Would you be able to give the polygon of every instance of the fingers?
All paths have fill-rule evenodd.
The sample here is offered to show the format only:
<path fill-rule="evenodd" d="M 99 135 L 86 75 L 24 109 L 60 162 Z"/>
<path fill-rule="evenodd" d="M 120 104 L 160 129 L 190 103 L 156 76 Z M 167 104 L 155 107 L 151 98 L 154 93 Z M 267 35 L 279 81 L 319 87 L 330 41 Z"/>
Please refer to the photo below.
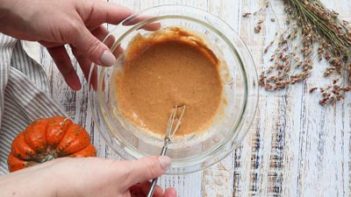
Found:
<path fill-rule="evenodd" d="M 163 197 L 176 197 L 177 195 L 177 193 L 175 189 L 173 188 L 167 188 L 164 193 Z"/>
<path fill-rule="evenodd" d="M 143 29 L 149 31 L 156 31 L 160 29 L 161 28 L 161 24 L 156 22 L 152 23 L 149 23 L 144 25 L 139 29 Z"/>
<path fill-rule="evenodd" d="M 81 84 L 79 79 L 74 68 L 73 67 L 70 59 L 64 46 L 58 46 L 60 47 L 48 48 L 48 51 L 57 66 L 57 67 L 63 76 L 67 84 L 74 90 L 78 90 L 81 88 Z"/>
<path fill-rule="evenodd" d="M 113 65 L 116 61 L 116 59 L 105 44 L 104 44 L 89 31 L 86 27 L 82 26 L 83 27 L 79 29 L 77 36 L 73 36 L 76 38 L 72 39 L 70 43 L 93 62 L 100 65 L 109 66 Z"/>
<path fill-rule="evenodd" d="M 107 36 L 109 32 L 108 31 L 104 26 L 100 25 L 100 26 L 93 30 L 92 33 L 93 35 L 101 41 Z M 108 43 L 109 44 L 105 43 L 108 47 L 112 46 L 110 45 L 114 43 L 109 43 L 111 42 L 111 41 Z M 114 40 L 112 41 L 114 42 Z"/>
<path fill-rule="evenodd" d="M 131 10 L 127 8 L 113 3 L 109 3 L 104 1 L 90 1 L 90 3 L 82 4 L 80 3 L 78 6 L 78 11 L 84 21 L 90 25 L 92 27 L 98 26 L 99 25 L 103 23 L 117 24 L 119 23 L 126 18 L 133 14 Z"/>
<path fill-rule="evenodd" d="M 110 66 L 114 64 L 116 60 L 115 56 L 109 51 L 107 46 L 105 45 L 88 30 L 88 28 L 96 27 L 103 23 L 107 22 L 108 23 L 117 24 L 132 14 L 132 11 L 125 7 L 119 6 L 112 3 L 108 3 L 103 1 L 84 1 L 87 3 L 82 3 L 78 0 L 77 10 L 84 22 L 88 27 L 84 27 L 78 28 L 79 32 L 77 37 L 69 43 L 84 53 L 91 61 L 100 65 Z"/>
<path fill-rule="evenodd" d="M 169 157 L 165 156 L 162 156 L 158 157 L 148 157 L 137 160 L 131 161 L 125 164 L 128 165 L 127 171 L 128 169 L 126 180 L 125 180 L 128 187 L 128 189 L 130 185 L 135 185 L 135 184 L 144 182 L 160 176 L 166 172 L 171 163 L 171 159 Z"/>
<path fill-rule="evenodd" d="M 142 21 L 146 20 L 150 18 L 150 16 L 137 16 L 128 19 L 122 23 L 122 24 L 126 26 L 133 25 L 141 21 Z M 142 29 L 149 31 L 156 31 L 160 29 L 161 28 L 161 24 L 157 22 L 151 22 L 153 23 L 148 23 L 139 28 Z"/>
<path fill-rule="evenodd" d="M 103 23 L 118 24 L 133 14 L 133 11 L 127 8 L 113 3 L 109 3 L 101 1 L 92 1 L 92 4 L 85 8 L 85 11 L 81 14 L 83 18 L 87 18 L 90 26 L 93 27 L 97 26 Z M 139 16 L 135 18 L 134 17 L 131 19 L 124 22 L 123 25 L 132 25 L 144 20 L 145 20 L 151 17 L 147 16 Z M 154 22 L 156 23 L 151 23 L 147 24 L 140 28 L 150 31 L 155 31 L 159 29 L 160 27 L 160 23 Z M 84 13 L 90 13 L 88 14 L 82 14 Z M 84 17 L 84 16 L 88 16 L 89 17 Z"/>
<path fill-rule="evenodd" d="M 143 196 L 143 197 L 147 195 L 150 189 L 151 184 L 148 180 L 147 182 L 137 184 L 131 187 L 129 190 L 131 194 L 131 196 Z M 162 197 L 164 193 L 162 188 L 161 187 L 157 185 L 155 188 L 154 192 L 154 196 L 157 197 Z"/>
<path fill-rule="evenodd" d="M 81 68 L 85 78 L 88 82 L 89 78 L 90 71 L 92 64 L 92 62 L 87 58 L 81 55 L 80 56 L 76 50 L 77 49 L 72 49 L 72 51 L 75 57 Z M 95 67 L 92 72 L 94 73 L 91 73 L 90 84 L 93 88 L 95 91 L 97 87 L 97 74 L 96 67 Z"/>
<path fill-rule="evenodd" d="M 89 80 L 89 76 L 92 64 L 92 60 L 91 62 L 90 59 L 84 56 L 84 54 L 83 54 L 77 50 L 78 49 L 74 47 L 73 46 L 72 51 L 78 62 L 87 81 Z M 105 27 L 101 26 L 100 26 L 91 32 L 97 38 L 100 40 L 103 40 L 108 34 L 109 33 Z M 96 66 L 91 73 L 90 85 L 92 85 L 93 89 L 96 90 L 97 88 L 97 75 Z M 114 39 L 109 39 L 105 41 L 105 44 L 106 42 L 108 47 L 112 46 Z"/>
<path fill-rule="evenodd" d="M 108 35 L 109 34 L 108 30 L 104 27 L 102 26 L 100 26 L 92 32 L 94 36 L 98 38 L 99 40 L 103 41 L 104 44 L 109 48 L 111 48 L 114 43 L 116 39 L 115 38 L 112 34 Z"/>

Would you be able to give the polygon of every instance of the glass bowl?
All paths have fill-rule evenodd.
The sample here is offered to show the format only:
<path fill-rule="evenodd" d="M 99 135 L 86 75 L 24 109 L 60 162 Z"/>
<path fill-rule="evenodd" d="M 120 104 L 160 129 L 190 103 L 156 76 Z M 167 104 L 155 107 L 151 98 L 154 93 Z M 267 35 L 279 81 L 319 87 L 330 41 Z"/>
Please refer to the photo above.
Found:
<path fill-rule="evenodd" d="M 115 73 L 123 69 L 124 52 L 133 38 L 137 35 L 148 35 L 155 30 L 160 30 L 171 27 L 180 27 L 191 31 L 202 37 L 225 66 L 220 71 L 220 75 L 223 85 L 223 91 L 224 101 L 220 112 L 215 117 L 210 127 L 200 134 L 183 136 L 175 138 L 169 146 L 167 155 L 171 157 L 173 162 L 167 174 L 184 174 L 202 170 L 216 163 L 233 151 L 241 142 L 248 130 L 255 114 L 258 98 L 257 75 L 254 63 L 249 51 L 236 33 L 223 21 L 205 11 L 185 6 L 168 5 L 150 8 L 132 16 L 115 26 L 113 31 L 104 39 L 104 43 L 108 45 L 117 58 L 117 63 L 111 67 L 93 65 L 90 74 L 89 81 L 97 84 L 95 88 L 89 88 L 89 101 L 96 126 L 109 146 L 124 159 L 135 159 L 150 155 L 159 155 L 163 144 L 162 136 L 153 135 L 144 131 L 123 118 L 118 108 L 118 101 L 115 97 L 113 78 Z"/>

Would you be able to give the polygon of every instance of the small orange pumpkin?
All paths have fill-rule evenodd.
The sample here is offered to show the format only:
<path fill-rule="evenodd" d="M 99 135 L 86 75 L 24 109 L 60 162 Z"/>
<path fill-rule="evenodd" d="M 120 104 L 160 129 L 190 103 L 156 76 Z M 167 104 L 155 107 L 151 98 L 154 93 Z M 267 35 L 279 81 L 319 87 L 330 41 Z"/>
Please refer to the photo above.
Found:
<path fill-rule="evenodd" d="M 12 143 L 11 151 L 8 157 L 8 165 L 10 172 L 12 172 L 23 168 L 41 163 L 60 157 L 83 157 L 96 156 L 96 151 L 94 146 L 90 142 L 89 136 L 85 129 L 74 123 L 68 118 L 58 116 L 44 119 L 39 119 L 30 124 L 25 130 L 18 134 Z"/>

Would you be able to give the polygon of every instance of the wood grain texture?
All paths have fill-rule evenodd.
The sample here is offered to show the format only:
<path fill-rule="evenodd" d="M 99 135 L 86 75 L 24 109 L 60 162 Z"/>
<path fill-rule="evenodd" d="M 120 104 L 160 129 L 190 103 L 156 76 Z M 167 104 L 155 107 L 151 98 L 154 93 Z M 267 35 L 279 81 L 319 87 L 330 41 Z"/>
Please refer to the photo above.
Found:
<path fill-rule="evenodd" d="M 318 104 L 319 96 L 308 94 L 309 88 L 325 82 L 320 76 L 326 64 L 316 62 L 312 77 L 307 82 L 295 85 L 279 92 L 271 93 L 260 90 L 259 106 L 256 117 L 248 134 L 239 148 L 222 161 L 202 172 L 181 176 L 166 176 L 161 178 L 160 184 L 165 187 L 172 186 L 176 188 L 180 196 L 185 197 L 210 196 L 350 196 L 351 148 L 351 99 L 348 94 L 345 101 L 332 106 L 322 107 Z M 241 18 L 243 13 L 256 11 L 264 7 L 265 0 L 222 0 L 218 1 L 210 0 L 111 0 L 135 10 L 139 10 L 149 7 L 162 4 L 177 4 L 188 5 L 206 10 L 226 21 L 241 37 L 250 49 L 257 66 L 258 71 L 269 65 L 270 51 L 267 55 L 263 55 L 263 50 L 274 38 L 276 32 L 284 28 L 284 14 L 281 0 L 270 0 L 270 6 L 267 10 L 249 18 Z M 45 50 L 41 49 L 41 61 L 48 75 L 52 97 L 62 104 L 67 113 L 91 132 L 94 144 L 98 147 L 100 157 L 105 157 L 119 159 L 106 145 L 94 126 L 87 98 L 87 86 L 77 92 L 72 92 L 65 84 Z M 322 1 L 330 8 L 337 10 L 345 20 L 351 20 L 351 2 L 347 0 L 341 0 L 329 1 Z M 265 20 L 261 33 L 255 34 L 253 30 L 259 19 Z M 82 72 L 77 68 L 83 82 Z M 276 18 L 276 22 L 272 22 L 270 18 Z"/>

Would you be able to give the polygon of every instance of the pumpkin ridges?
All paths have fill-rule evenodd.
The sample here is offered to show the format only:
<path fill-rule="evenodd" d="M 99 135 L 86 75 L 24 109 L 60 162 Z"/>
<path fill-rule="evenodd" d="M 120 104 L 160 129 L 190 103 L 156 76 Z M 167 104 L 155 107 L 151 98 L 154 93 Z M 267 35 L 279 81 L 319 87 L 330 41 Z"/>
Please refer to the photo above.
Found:
<path fill-rule="evenodd" d="M 71 124 L 73 124 L 72 120 L 69 119 L 61 116 L 56 116 L 58 117 L 53 117 L 53 118 L 49 120 L 46 134 L 46 138 L 47 142 L 50 146 L 50 148 L 56 148 L 57 146 L 63 138 L 68 128 Z"/>
<path fill-rule="evenodd" d="M 11 172 L 25 168 L 31 166 L 38 164 L 37 162 L 33 161 L 28 161 L 22 160 L 18 158 L 14 155 L 11 153 L 9 156 L 7 161 L 9 170 Z"/>
<path fill-rule="evenodd" d="M 10 154 L 8 158 L 8 167 L 10 172 L 11 172 L 27 167 L 27 161 L 26 161 L 19 159 L 12 154 Z"/>
<path fill-rule="evenodd" d="M 24 160 L 28 160 L 32 158 L 36 153 L 35 150 L 34 150 L 26 143 L 25 139 L 24 132 L 23 132 L 19 134 L 14 140 L 11 147 L 11 153 L 15 156 L 19 158 Z"/>
<path fill-rule="evenodd" d="M 67 118 L 58 116 L 50 118 L 37 120 L 31 124 L 15 138 L 12 144 L 11 151 L 8 157 L 8 165 L 11 172 L 17 170 L 33 165 L 35 165 L 59 157 L 66 156 L 79 157 L 96 156 L 96 151 L 94 147 L 90 142 L 90 138 L 89 135 L 84 128 L 74 123 Z"/>
<path fill-rule="evenodd" d="M 28 145 L 34 150 L 38 153 L 42 153 L 42 152 L 46 151 L 47 145 L 46 136 L 46 132 L 42 132 L 45 131 L 46 131 L 48 124 L 48 120 L 46 119 L 39 119 L 35 121 L 24 131 L 25 140 Z"/>
<path fill-rule="evenodd" d="M 76 124 L 72 124 L 67 130 L 63 138 L 57 147 L 60 156 L 63 156 L 72 154 L 85 148 L 90 144 L 90 139 L 88 134 L 85 130 L 85 129 L 80 126 Z"/>
<path fill-rule="evenodd" d="M 81 157 L 96 156 L 96 151 L 95 147 L 91 144 L 90 143 L 87 147 L 79 151 L 72 154 L 71 156 L 74 157 Z"/>

